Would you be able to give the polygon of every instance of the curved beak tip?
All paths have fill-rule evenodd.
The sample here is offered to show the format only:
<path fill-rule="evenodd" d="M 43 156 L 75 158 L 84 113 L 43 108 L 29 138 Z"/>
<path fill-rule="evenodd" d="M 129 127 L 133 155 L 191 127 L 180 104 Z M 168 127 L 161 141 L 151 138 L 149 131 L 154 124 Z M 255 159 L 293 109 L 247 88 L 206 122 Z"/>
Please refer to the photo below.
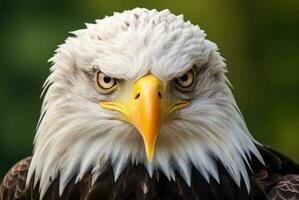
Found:
<path fill-rule="evenodd" d="M 147 159 L 150 161 L 152 161 L 154 153 L 153 152 L 149 152 L 148 154 L 147 152 Z"/>
<path fill-rule="evenodd" d="M 152 161 L 154 156 L 155 150 L 155 141 L 154 141 L 150 143 L 149 142 L 145 140 L 144 143 L 145 141 L 145 147 L 147 158 L 149 161 Z"/>

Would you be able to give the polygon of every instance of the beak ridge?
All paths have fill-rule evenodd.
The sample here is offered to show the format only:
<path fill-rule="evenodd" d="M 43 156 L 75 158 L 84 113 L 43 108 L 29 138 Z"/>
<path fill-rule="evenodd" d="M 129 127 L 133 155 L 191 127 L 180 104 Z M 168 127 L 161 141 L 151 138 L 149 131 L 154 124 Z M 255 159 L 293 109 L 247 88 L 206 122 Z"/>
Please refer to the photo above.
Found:
<path fill-rule="evenodd" d="M 158 95 L 158 89 L 151 85 L 147 85 L 147 87 L 141 90 L 140 93 L 139 98 L 135 100 L 136 104 L 135 111 L 133 111 L 131 119 L 132 121 L 131 123 L 135 126 L 143 138 L 145 146 L 147 156 L 148 160 L 152 160 L 154 153 L 156 141 L 158 134 L 159 129 L 161 125 L 162 119 L 162 110 L 159 96 Z"/>

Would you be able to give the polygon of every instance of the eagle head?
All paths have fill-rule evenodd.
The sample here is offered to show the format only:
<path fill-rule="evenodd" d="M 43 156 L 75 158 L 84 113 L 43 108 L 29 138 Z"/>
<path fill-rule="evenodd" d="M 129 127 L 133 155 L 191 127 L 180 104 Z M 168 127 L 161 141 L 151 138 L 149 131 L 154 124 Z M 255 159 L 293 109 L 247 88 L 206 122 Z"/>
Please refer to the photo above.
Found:
<path fill-rule="evenodd" d="M 128 164 L 143 165 L 151 176 L 156 169 L 162 171 L 170 180 L 175 178 L 175 172 L 179 173 L 190 186 L 191 182 L 191 166 L 195 167 L 208 182 L 212 178 L 219 181 L 218 170 L 215 162 L 220 162 L 239 186 L 242 178 L 249 190 L 249 180 L 246 168 L 252 155 L 263 161 L 259 153 L 236 104 L 225 75 L 226 65 L 218 52 L 216 44 L 206 39 L 206 34 L 197 26 L 185 21 L 182 15 L 177 16 L 166 10 L 160 11 L 137 8 L 98 20 L 93 24 L 87 24 L 85 29 L 72 32 L 73 36 L 67 38 L 64 44 L 60 45 L 51 59 L 51 72 L 44 85 L 44 98 L 41 115 L 35 139 L 34 153 L 29 172 L 27 182 L 34 176 L 34 180 L 40 184 L 41 196 L 46 192 L 52 180 L 59 176 L 61 194 L 71 178 L 75 177 L 78 182 L 87 172 L 91 172 L 95 180 L 101 173 L 108 162 L 113 166 L 115 181 Z"/>

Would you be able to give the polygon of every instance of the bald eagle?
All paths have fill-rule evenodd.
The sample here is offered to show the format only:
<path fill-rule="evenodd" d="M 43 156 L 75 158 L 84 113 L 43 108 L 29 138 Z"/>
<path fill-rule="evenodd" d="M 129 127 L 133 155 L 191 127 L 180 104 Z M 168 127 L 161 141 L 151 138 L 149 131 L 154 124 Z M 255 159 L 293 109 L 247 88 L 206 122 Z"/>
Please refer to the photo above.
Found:
<path fill-rule="evenodd" d="M 197 26 L 185 21 L 181 15 L 177 16 L 166 10 L 160 11 L 138 8 L 122 12 L 87 25 L 86 29 L 75 31 L 56 51 L 54 56 L 49 60 L 52 64 L 51 72 L 44 85 L 44 96 L 42 111 L 34 141 L 33 155 L 18 162 L 5 176 L 0 188 L 0 200 L 25 199 L 113 199 L 117 200 L 136 199 L 198 199 L 203 200 L 268 199 L 272 200 L 285 199 L 299 199 L 299 166 L 290 159 L 278 152 L 257 142 L 249 132 L 232 94 L 229 83 L 225 75 L 226 65 L 218 52 L 216 44 L 206 39 L 206 34 Z"/>

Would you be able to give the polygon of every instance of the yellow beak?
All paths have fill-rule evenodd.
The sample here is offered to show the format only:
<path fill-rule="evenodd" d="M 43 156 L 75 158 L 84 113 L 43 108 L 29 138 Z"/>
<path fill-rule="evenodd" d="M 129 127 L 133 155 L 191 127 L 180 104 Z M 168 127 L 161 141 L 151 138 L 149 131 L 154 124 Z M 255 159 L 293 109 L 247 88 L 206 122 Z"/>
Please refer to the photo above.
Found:
<path fill-rule="evenodd" d="M 117 111 L 119 111 L 125 115 L 128 122 L 135 126 L 143 138 L 148 161 L 153 159 L 156 141 L 158 134 L 159 129 L 163 123 L 166 115 L 174 110 L 184 107 L 190 103 L 184 100 L 177 101 L 174 103 L 166 103 L 164 96 L 163 87 L 161 81 L 156 77 L 152 75 L 146 75 L 135 82 L 133 89 L 133 93 L 130 99 L 126 101 L 100 102 L 100 105 L 105 108 Z"/>

